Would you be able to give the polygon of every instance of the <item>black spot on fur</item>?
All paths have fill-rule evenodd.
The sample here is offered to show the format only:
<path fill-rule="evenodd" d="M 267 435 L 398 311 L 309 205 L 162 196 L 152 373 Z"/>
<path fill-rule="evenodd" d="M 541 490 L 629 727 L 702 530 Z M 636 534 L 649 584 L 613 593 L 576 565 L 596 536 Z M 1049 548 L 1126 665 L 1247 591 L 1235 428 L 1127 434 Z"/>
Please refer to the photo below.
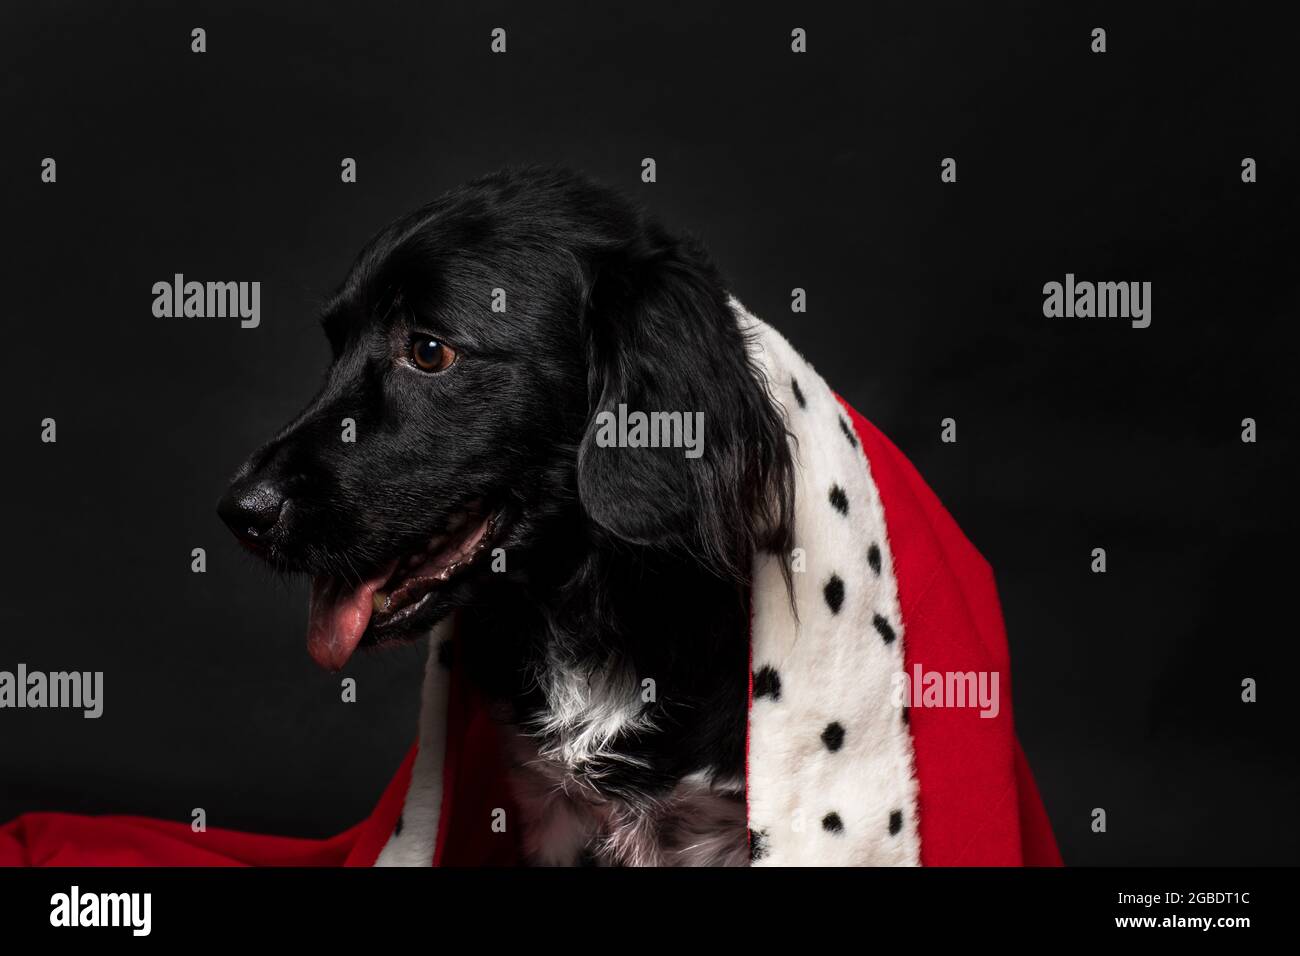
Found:
<path fill-rule="evenodd" d="M 751 863 L 761 859 L 766 856 L 768 852 L 766 831 L 755 831 L 751 829 L 749 832 L 749 850 Z"/>
<path fill-rule="evenodd" d="M 807 402 L 796 379 L 791 379 L 792 390 L 795 398 L 801 408 L 806 408 Z"/>
<path fill-rule="evenodd" d="M 888 621 L 882 615 L 877 614 L 873 616 L 873 625 L 886 644 L 890 644 L 895 640 L 896 635 Z"/>
<path fill-rule="evenodd" d="M 840 416 L 839 424 L 842 431 L 852 447 L 857 448 L 858 441 L 851 428 L 844 418 Z"/>
<path fill-rule="evenodd" d="M 843 831 L 844 827 L 841 819 L 837 813 L 831 812 L 826 815 L 822 820 L 823 829 L 830 833 L 839 833 Z"/>
<path fill-rule="evenodd" d="M 842 747 L 844 739 L 845 733 L 844 727 L 838 722 L 831 722 L 824 730 L 821 735 L 821 739 L 829 751 L 836 752 Z"/>
<path fill-rule="evenodd" d="M 404 825 L 404 817 L 400 815 L 394 827 L 393 834 L 394 837 L 400 836 Z"/>
<path fill-rule="evenodd" d="M 889 832 L 891 836 L 896 835 L 901 831 L 903 823 L 903 813 L 899 810 L 895 810 L 890 813 L 889 822 Z"/>
<path fill-rule="evenodd" d="M 763 666 L 754 674 L 753 683 L 753 697 L 757 699 L 762 697 L 769 696 L 775 701 L 780 699 L 781 685 L 779 673 L 770 666 Z"/>
<path fill-rule="evenodd" d="M 867 557 L 870 568 L 877 577 L 881 572 L 881 551 L 877 544 L 873 543 L 869 548 Z"/>
<path fill-rule="evenodd" d="M 846 495 L 842 488 L 837 485 L 833 485 L 829 494 L 829 499 L 832 506 L 843 515 L 848 515 L 849 503 Z"/>
<path fill-rule="evenodd" d="M 837 575 L 833 574 L 824 587 L 824 597 L 832 612 L 837 614 L 842 606 L 844 595 L 844 583 Z"/>
<path fill-rule="evenodd" d="M 905 704 L 902 709 L 902 719 L 904 723 L 910 725 L 910 707 Z"/>

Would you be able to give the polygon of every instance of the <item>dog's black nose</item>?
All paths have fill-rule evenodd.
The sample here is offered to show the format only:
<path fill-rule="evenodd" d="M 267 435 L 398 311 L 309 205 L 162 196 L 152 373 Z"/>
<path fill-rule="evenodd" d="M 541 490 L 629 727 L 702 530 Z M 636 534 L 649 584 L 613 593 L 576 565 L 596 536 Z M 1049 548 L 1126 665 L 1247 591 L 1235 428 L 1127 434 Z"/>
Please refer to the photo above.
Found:
<path fill-rule="evenodd" d="M 283 513 L 286 497 L 276 485 L 266 481 L 237 482 L 231 486 L 218 504 L 218 514 L 241 542 L 251 545 L 265 544 L 269 535 L 273 532 Z"/>

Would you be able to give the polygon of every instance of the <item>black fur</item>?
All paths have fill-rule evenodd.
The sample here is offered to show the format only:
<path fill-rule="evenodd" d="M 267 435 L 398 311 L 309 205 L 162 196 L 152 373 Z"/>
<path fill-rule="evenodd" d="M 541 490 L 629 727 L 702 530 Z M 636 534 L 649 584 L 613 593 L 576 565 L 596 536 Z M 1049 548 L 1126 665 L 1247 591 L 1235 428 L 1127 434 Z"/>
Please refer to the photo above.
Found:
<path fill-rule="evenodd" d="M 366 646 L 415 637 L 458 608 L 466 672 L 523 727 L 546 715 L 546 669 L 558 667 L 589 675 L 617 663 L 637 678 L 656 681 L 655 731 L 615 740 L 616 751 L 640 761 L 610 760 L 583 770 L 601 792 L 633 803 L 668 791 L 683 775 L 700 770 L 743 776 L 750 564 L 756 548 L 788 553 L 792 541 L 793 469 L 784 423 L 748 353 L 715 268 L 699 244 L 666 231 L 619 195 L 571 173 L 527 168 L 488 176 L 452 192 L 382 230 L 362 251 L 322 318 L 335 355 L 322 388 L 305 410 L 241 469 L 221 509 L 226 519 L 261 494 L 281 501 L 253 548 L 280 570 L 355 580 L 426 543 L 465 502 L 483 498 L 504 515 L 496 544 L 506 550 L 507 572 L 494 574 L 483 560 L 451 579 L 406 623 L 366 632 Z M 704 456 L 690 461 L 680 449 L 596 447 L 592 418 L 623 403 L 631 410 L 704 412 Z M 398 362 L 414 331 L 433 335 L 460 353 L 454 366 L 433 376 Z M 344 417 L 357 422 L 355 445 L 338 440 Z M 505 314 L 489 309 L 495 287 L 508 296 Z"/>

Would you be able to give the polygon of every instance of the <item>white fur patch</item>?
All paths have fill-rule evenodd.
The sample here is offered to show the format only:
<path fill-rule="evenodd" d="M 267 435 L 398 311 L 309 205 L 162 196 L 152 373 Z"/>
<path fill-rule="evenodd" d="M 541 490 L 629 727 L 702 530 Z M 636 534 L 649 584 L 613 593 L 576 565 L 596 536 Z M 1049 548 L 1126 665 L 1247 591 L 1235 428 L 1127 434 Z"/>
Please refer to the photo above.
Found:
<path fill-rule="evenodd" d="M 546 718 L 525 730 L 541 739 L 550 739 L 556 742 L 540 751 L 542 757 L 555 760 L 567 766 L 583 768 L 603 760 L 620 760 L 627 763 L 644 764 L 639 758 L 620 753 L 609 745 L 621 734 L 653 731 L 653 720 L 646 715 L 633 678 L 627 674 L 607 670 L 587 675 L 562 666 L 551 666 L 545 670 L 543 691 L 548 705 Z"/>

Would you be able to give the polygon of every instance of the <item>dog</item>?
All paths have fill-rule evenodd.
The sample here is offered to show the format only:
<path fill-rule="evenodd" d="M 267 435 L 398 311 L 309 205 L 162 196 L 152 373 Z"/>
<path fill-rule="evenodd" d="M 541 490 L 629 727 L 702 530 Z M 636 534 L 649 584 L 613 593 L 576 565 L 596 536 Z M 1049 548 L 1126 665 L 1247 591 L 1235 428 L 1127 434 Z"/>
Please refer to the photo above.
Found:
<path fill-rule="evenodd" d="M 280 572 L 311 576 L 308 651 L 322 667 L 339 670 L 356 650 L 416 640 L 449 615 L 457 616 L 459 665 L 491 705 L 506 738 L 527 861 L 540 865 L 741 865 L 750 861 L 745 802 L 748 623 L 752 560 L 758 551 L 788 554 L 793 540 L 794 462 L 785 421 L 731 308 L 727 286 L 699 241 L 669 231 L 622 195 L 571 171 L 527 167 L 477 179 L 383 228 L 362 250 L 321 316 L 333 356 L 324 384 L 302 412 L 242 465 L 217 509 L 241 544 Z M 597 441 L 596 417 L 626 409 L 696 415 L 704 427 L 702 453 Z M 657 692 L 646 696 L 639 675 L 653 675 Z"/>

